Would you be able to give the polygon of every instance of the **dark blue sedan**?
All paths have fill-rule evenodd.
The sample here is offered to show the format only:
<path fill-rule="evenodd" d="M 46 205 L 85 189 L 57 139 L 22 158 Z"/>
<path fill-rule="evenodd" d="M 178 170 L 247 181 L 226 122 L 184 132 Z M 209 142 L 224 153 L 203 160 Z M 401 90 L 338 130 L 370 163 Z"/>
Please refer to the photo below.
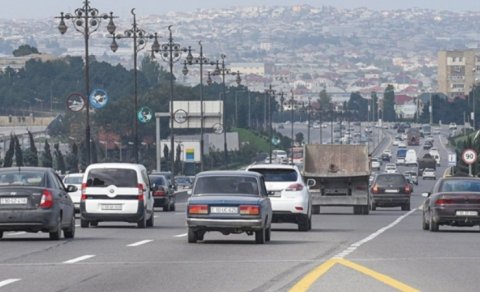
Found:
<path fill-rule="evenodd" d="M 263 176 L 259 173 L 243 171 L 210 171 L 198 173 L 187 205 L 188 242 L 193 243 L 204 238 L 204 234 L 208 231 L 218 231 L 225 235 L 240 233 L 255 234 L 255 243 L 262 244 L 270 240 L 272 212 L 271 204 L 266 190 Z"/>

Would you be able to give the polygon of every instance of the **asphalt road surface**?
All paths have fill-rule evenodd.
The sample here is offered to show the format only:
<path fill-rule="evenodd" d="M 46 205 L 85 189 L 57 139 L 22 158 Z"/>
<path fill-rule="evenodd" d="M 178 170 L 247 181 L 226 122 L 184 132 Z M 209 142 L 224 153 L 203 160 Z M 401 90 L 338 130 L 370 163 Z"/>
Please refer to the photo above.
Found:
<path fill-rule="evenodd" d="M 187 244 L 185 220 L 185 193 L 179 193 L 176 212 L 156 211 L 155 228 L 137 229 L 135 224 L 113 223 L 100 223 L 97 228 L 78 229 L 74 240 L 49 241 L 47 234 L 7 233 L 0 242 L 0 290 L 5 291 L 263 291 L 376 291 L 402 290 L 407 291 L 479 291 L 478 266 L 480 262 L 479 229 L 440 227 L 440 233 L 421 230 L 421 213 L 417 208 L 423 200 L 420 194 L 431 189 L 434 181 L 420 179 L 412 196 L 412 211 L 402 211 L 398 208 L 379 208 L 368 215 L 353 215 L 352 208 L 322 208 L 321 214 L 313 216 L 313 231 L 300 233 L 293 224 L 273 224 L 272 242 L 262 245 L 254 244 L 254 237 L 243 234 L 224 236 L 219 233 L 207 233 L 204 242 Z M 441 175 L 447 164 L 447 152 L 442 143 L 447 140 L 435 134 L 435 143 L 441 154 L 442 160 L 437 176 Z M 391 147 L 391 139 L 383 146 Z M 416 147 L 421 156 L 422 148 Z"/>

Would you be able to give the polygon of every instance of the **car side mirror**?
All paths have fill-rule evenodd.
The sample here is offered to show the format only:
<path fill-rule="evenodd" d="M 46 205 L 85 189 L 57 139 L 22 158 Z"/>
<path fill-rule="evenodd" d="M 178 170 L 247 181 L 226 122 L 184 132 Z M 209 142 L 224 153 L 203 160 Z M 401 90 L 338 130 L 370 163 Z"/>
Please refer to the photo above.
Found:
<path fill-rule="evenodd" d="M 316 180 L 314 179 L 309 178 L 311 179 L 307 179 L 307 186 L 310 187 L 315 186 L 316 184 Z"/>
<path fill-rule="evenodd" d="M 431 194 L 430 192 L 425 192 L 427 193 L 422 193 L 422 197 L 428 198 Z"/>
<path fill-rule="evenodd" d="M 78 191 L 78 187 L 77 187 L 74 185 L 68 185 L 66 189 L 67 192 L 74 192 Z"/>

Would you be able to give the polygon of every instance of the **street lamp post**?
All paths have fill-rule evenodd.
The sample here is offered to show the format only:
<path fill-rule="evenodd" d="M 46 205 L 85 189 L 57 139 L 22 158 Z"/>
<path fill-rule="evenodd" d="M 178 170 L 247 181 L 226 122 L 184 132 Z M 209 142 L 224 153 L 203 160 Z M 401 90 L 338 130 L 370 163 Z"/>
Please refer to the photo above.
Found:
<path fill-rule="evenodd" d="M 133 21 L 132 28 L 128 30 L 125 30 L 123 34 L 112 34 L 112 42 L 110 47 L 113 52 L 117 52 L 118 46 L 116 40 L 125 39 L 133 39 L 133 51 L 134 73 L 134 112 L 133 116 L 134 120 L 134 158 L 136 163 L 138 163 L 138 120 L 137 116 L 138 106 L 138 96 L 137 75 L 138 71 L 137 64 L 137 58 L 138 52 L 145 48 L 148 39 L 156 38 L 154 34 L 148 34 L 142 29 L 138 28 L 136 20 L 136 15 L 134 12 L 135 8 L 131 9 L 131 13 L 133 16 Z"/>
<path fill-rule="evenodd" d="M 198 64 L 200 68 L 200 89 L 201 93 L 200 100 L 200 127 L 201 131 L 200 136 L 200 168 L 202 172 L 204 169 L 204 99 L 203 76 L 203 65 L 206 64 L 213 65 L 216 63 L 208 61 L 210 59 L 205 58 L 203 54 L 203 47 L 201 41 L 199 41 L 200 51 L 199 57 L 193 57 L 191 53 L 191 47 L 188 48 L 188 54 L 184 63 L 184 67 L 182 73 L 187 76 L 188 70 L 187 65 L 194 65 Z"/>
<path fill-rule="evenodd" d="M 272 89 L 272 85 L 270 83 L 269 89 L 268 89 L 265 91 L 268 102 L 269 124 L 269 163 L 272 164 L 272 118 L 271 104 L 272 102 L 271 98 L 275 96 L 275 90 Z"/>
<path fill-rule="evenodd" d="M 175 172 L 174 153 L 175 152 L 174 145 L 174 114 L 173 110 L 174 92 L 174 85 L 173 64 L 179 61 L 182 53 L 188 50 L 179 44 L 174 42 L 172 34 L 172 25 L 168 26 L 169 34 L 168 43 L 159 44 L 157 35 L 154 36 L 155 40 L 152 46 L 152 56 L 153 58 L 155 53 L 160 53 L 161 58 L 169 64 L 170 74 L 170 137 L 171 135 L 170 144 L 170 167 L 172 174 L 172 181 L 174 181 Z"/>
<path fill-rule="evenodd" d="M 116 27 L 113 21 L 113 12 L 101 14 L 99 13 L 98 9 L 90 7 L 90 1 L 84 0 L 81 8 L 75 9 L 74 13 L 67 13 L 61 12 L 59 17 L 54 17 L 61 19 L 58 28 L 62 35 L 66 33 L 68 27 L 66 26 L 65 21 L 71 20 L 75 30 L 83 34 L 85 45 L 85 98 L 88 98 L 90 91 L 89 68 L 89 38 L 91 34 L 98 30 L 103 19 L 104 20 L 109 20 L 107 27 L 107 31 L 112 35 L 115 31 Z M 86 124 L 85 129 L 86 159 L 87 166 L 91 161 L 90 125 L 89 104 L 88 99 L 86 102 Z"/>
<path fill-rule="evenodd" d="M 225 167 L 228 168 L 228 161 L 227 140 L 225 112 L 226 94 L 225 75 L 231 75 L 236 76 L 237 85 L 241 84 L 240 72 L 231 72 L 231 70 L 225 67 L 225 61 L 226 55 L 222 54 L 221 57 L 221 63 L 218 59 L 216 62 L 216 68 L 211 75 L 222 75 L 223 93 L 223 120 L 224 126 L 223 124 L 224 147 L 224 159 Z M 207 81 L 210 85 L 212 81 L 209 75 L 209 79 Z"/>

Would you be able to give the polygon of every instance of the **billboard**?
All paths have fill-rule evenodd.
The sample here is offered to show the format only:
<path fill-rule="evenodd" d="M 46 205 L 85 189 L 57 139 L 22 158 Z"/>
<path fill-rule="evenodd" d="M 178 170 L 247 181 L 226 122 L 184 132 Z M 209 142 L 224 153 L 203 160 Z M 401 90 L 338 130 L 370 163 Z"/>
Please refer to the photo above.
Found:
<path fill-rule="evenodd" d="M 176 160 L 177 154 L 177 150 L 180 150 L 180 161 L 196 163 L 200 163 L 201 159 L 200 154 L 200 141 L 175 141 L 174 146 L 174 156 Z M 160 143 L 161 147 L 160 150 L 161 158 L 164 158 L 164 153 L 165 145 L 169 150 L 170 146 L 170 140 L 162 140 Z"/>
<path fill-rule="evenodd" d="M 201 128 L 201 101 L 174 101 L 173 109 L 174 117 L 174 128 L 178 129 L 193 128 Z M 219 100 L 213 101 L 203 101 L 204 128 L 212 128 L 216 124 L 223 124 L 223 102 Z"/>

